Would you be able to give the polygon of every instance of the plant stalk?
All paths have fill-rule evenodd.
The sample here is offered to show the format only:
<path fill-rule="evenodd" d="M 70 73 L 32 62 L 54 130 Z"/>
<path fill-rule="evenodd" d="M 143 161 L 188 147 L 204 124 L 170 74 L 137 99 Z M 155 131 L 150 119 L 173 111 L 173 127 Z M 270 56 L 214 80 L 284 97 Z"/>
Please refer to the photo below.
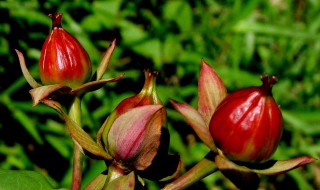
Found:
<path fill-rule="evenodd" d="M 211 152 L 207 154 L 205 158 L 204 158 L 194 166 L 188 171 L 178 178 L 172 182 L 166 185 L 162 190 L 179 190 L 184 189 L 196 182 L 213 173 L 217 171 L 217 167 L 215 163 L 214 162 L 214 158 L 215 154 Z"/>
<path fill-rule="evenodd" d="M 81 188 L 82 175 L 83 159 L 84 156 L 82 152 L 82 149 L 78 143 L 73 140 L 74 144 L 73 153 L 73 163 L 72 182 L 71 189 L 74 190 L 80 190 Z M 69 112 L 69 117 L 76 123 L 78 127 L 82 127 L 81 114 L 81 98 L 79 97 L 75 97 L 70 107 Z"/>

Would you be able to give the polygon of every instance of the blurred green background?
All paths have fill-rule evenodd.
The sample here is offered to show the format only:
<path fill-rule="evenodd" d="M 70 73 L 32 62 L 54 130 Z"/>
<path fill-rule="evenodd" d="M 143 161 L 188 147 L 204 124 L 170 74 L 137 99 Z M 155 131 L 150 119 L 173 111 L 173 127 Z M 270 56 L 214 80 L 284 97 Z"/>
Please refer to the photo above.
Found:
<path fill-rule="evenodd" d="M 96 68 L 110 42 L 116 37 L 117 46 L 112 58 L 110 66 L 104 78 L 112 77 L 125 73 L 125 79 L 116 84 L 108 84 L 102 89 L 86 95 L 83 102 L 83 123 L 86 130 L 94 136 L 104 120 L 121 100 L 140 91 L 144 80 L 142 69 L 149 68 L 160 72 L 157 82 L 158 94 L 168 109 L 168 126 L 171 133 L 171 153 L 178 152 L 182 158 L 184 171 L 193 166 L 207 153 L 208 149 L 201 143 L 192 130 L 167 101 L 171 98 L 197 106 L 197 82 L 202 57 L 214 67 L 225 83 L 229 92 L 245 87 L 262 84 L 258 77 L 265 73 L 277 76 L 279 80 L 273 89 L 274 97 L 283 110 L 284 124 L 284 131 L 281 143 L 273 159 L 285 159 L 303 155 L 319 158 L 320 152 L 320 64 L 320 0 L 263 0 L 237 1 L 209 0 L 187 1 L 134 0 L 130 1 L 86 1 L 82 0 L 70 1 L 49 0 L 44 3 L 42 1 L 2 0 L 0 5 L 0 169 L 25 170 L 34 170 L 50 177 L 56 187 L 70 187 L 71 171 L 70 159 L 72 155 L 72 143 L 62 121 L 54 111 L 42 105 L 32 107 L 29 93 L 30 87 L 22 75 L 15 49 L 22 51 L 33 76 L 39 81 L 38 64 L 42 45 L 51 28 L 51 21 L 47 14 L 57 11 L 63 13 L 62 26 L 77 38 L 88 52 Z M 260 189 L 320 189 L 320 165 L 318 161 L 312 164 L 278 176 L 262 176 Z M 235 189 L 233 185 L 218 172 L 193 185 L 190 189 Z M 105 169 L 104 162 L 86 159 L 84 185 Z M 158 189 L 161 185 L 147 180 L 147 189 Z"/>

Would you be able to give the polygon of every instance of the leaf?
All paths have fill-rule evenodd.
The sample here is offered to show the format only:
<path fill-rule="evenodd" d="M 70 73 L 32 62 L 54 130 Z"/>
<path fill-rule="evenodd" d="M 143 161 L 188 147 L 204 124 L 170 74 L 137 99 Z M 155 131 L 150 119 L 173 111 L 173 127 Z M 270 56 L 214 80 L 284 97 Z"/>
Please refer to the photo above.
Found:
<path fill-rule="evenodd" d="M 111 160 L 112 158 L 95 142 L 94 141 L 89 134 L 88 134 L 72 120 L 68 117 L 68 116 L 63 110 L 61 106 L 58 102 L 49 99 L 45 99 L 41 102 L 51 107 L 60 113 L 64 119 L 66 123 L 69 132 L 72 138 L 84 149 L 94 155 L 104 159 L 107 160 Z"/>
<path fill-rule="evenodd" d="M 205 157 L 180 177 L 170 183 L 166 184 L 166 186 L 161 190 L 185 189 L 194 183 L 199 181 L 209 175 L 217 171 L 217 167 L 213 160 L 214 160 L 215 153 L 209 152 Z"/>
<path fill-rule="evenodd" d="M 227 91 L 225 86 L 223 82 L 218 75 L 214 69 L 202 59 L 201 68 L 200 74 L 198 82 L 198 110 L 200 114 L 203 118 L 205 120 L 206 126 L 209 126 L 210 121 L 213 114 L 216 108 L 219 104 L 225 97 L 227 95 Z"/>
<path fill-rule="evenodd" d="M 284 173 L 299 167 L 302 166 L 303 166 L 315 161 L 316 159 L 311 157 L 305 156 L 301 156 L 295 158 L 281 161 L 277 161 L 273 160 L 266 162 L 268 163 L 263 163 L 268 167 L 260 169 L 258 168 L 256 169 L 252 168 L 256 173 L 264 175 L 275 175 Z"/>
<path fill-rule="evenodd" d="M 150 38 L 152 39 L 146 39 L 141 41 L 141 42 L 133 44 L 131 48 L 136 52 L 141 55 L 144 56 L 151 58 L 157 67 L 160 69 L 161 63 L 161 56 L 162 42 L 158 39 L 154 39 Z"/>
<path fill-rule="evenodd" d="M 25 60 L 23 55 L 20 51 L 16 50 L 15 50 L 18 56 L 20 64 L 21 69 L 25 78 L 31 87 L 34 88 L 40 87 L 41 85 L 37 83 L 30 73 L 26 66 Z"/>
<path fill-rule="evenodd" d="M 228 167 L 228 164 L 234 163 L 230 161 L 221 157 L 220 155 L 216 155 L 215 158 L 215 162 L 217 166 L 223 175 L 229 179 L 234 185 L 240 189 L 256 190 L 258 187 L 260 179 L 256 173 L 249 169 L 247 170 L 243 170 L 236 168 L 232 167 Z"/>
<path fill-rule="evenodd" d="M 189 105 L 184 103 L 179 103 L 173 100 L 170 100 L 171 103 L 176 110 L 181 113 L 182 116 L 184 117 L 188 124 L 190 124 L 190 125 L 199 137 L 212 151 L 216 152 L 216 148 L 212 137 L 204 120 L 200 114 L 199 112 Z"/>
<path fill-rule="evenodd" d="M 41 190 L 52 190 L 53 188 L 46 178 L 42 175 L 36 172 L 32 171 L 23 171 L 19 170 L 15 171 L 11 170 L 0 170 L 0 189 L 3 190 L 36 190 L 34 189 Z"/>
<path fill-rule="evenodd" d="M 135 184 L 135 176 L 134 172 L 130 172 L 128 175 L 121 176 L 113 180 L 109 183 L 107 185 L 105 189 L 108 190 L 134 190 Z"/>
<path fill-rule="evenodd" d="M 88 82 L 84 84 L 79 87 L 72 90 L 71 92 L 73 95 L 80 96 L 87 92 L 94 91 L 99 89 L 103 87 L 104 84 L 112 82 L 115 82 L 121 79 L 124 75 L 125 74 L 123 74 L 114 78 L 104 79 L 99 80 L 90 82 Z"/>
<path fill-rule="evenodd" d="M 108 177 L 107 175 L 102 173 L 103 174 L 100 174 L 96 177 L 86 186 L 85 190 L 99 190 L 103 189 L 104 186 L 107 178 Z"/>
<path fill-rule="evenodd" d="M 254 172 L 258 174 L 265 175 L 276 175 L 284 173 L 294 169 L 298 167 L 303 166 L 312 162 L 316 160 L 316 159 L 306 156 L 302 156 L 295 158 L 281 161 L 273 160 L 268 161 L 264 163 L 256 164 L 250 164 L 246 163 L 242 165 L 239 165 L 221 156 L 216 156 L 216 157 L 215 161 L 220 170 L 236 170 L 246 172 Z"/>
<path fill-rule="evenodd" d="M 193 13 L 190 4 L 184 1 L 168 1 L 164 6 L 164 16 L 167 20 L 168 19 L 172 20 L 176 22 L 180 30 L 180 31 L 185 32 L 183 31 L 188 31 L 192 30 L 193 20 L 193 16 L 192 18 Z"/>
<path fill-rule="evenodd" d="M 48 85 L 35 88 L 34 88 L 29 91 L 32 97 L 33 101 L 33 106 L 36 106 L 42 100 L 46 98 L 51 94 L 60 90 L 67 92 L 67 91 L 71 91 L 71 88 L 67 86 L 60 84 L 55 84 L 53 85 Z"/>
<path fill-rule="evenodd" d="M 110 59 L 114 50 L 115 46 L 116 40 L 113 40 L 112 42 L 105 53 L 102 60 L 101 61 L 97 69 L 96 73 L 97 75 L 96 80 L 100 80 L 104 74 L 108 67 Z"/>
<path fill-rule="evenodd" d="M 75 89 L 71 89 L 70 87 L 60 84 L 57 84 L 42 86 L 32 89 L 29 91 L 32 97 L 33 101 L 33 106 L 35 106 L 44 99 L 48 98 L 50 95 L 54 93 L 58 96 L 68 95 L 79 96 L 83 95 L 84 93 L 100 89 L 105 84 L 110 82 L 114 82 L 119 80 L 125 75 L 123 74 L 119 76 L 114 78 L 98 80 L 99 81 L 94 81 L 86 83 Z"/>
<path fill-rule="evenodd" d="M 123 43 L 129 46 L 136 43 L 140 42 L 144 40 L 148 37 L 148 33 L 145 31 L 143 29 L 140 25 L 137 25 L 128 21 L 122 20 L 119 23 L 120 27 L 120 31 Z"/>

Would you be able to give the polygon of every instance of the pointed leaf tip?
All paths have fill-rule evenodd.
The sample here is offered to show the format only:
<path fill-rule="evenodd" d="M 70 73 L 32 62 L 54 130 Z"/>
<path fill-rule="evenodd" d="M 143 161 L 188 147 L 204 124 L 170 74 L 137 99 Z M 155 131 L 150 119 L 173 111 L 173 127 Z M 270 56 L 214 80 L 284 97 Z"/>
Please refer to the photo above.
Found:
<path fill-rule="evenodd" d="M 49 97 L 48 96 L 53 93 L 61 90 L 68 91 L 72 90 L 71 89 L 71 88 L 61 84 L 56 84 L 52 85 L 48 85 L 35 88 L 32 89 L 28 92 L 31 94 L 33 101 L 33 106 L 36 106 L 42 100 Z"/>
<path fill-rule="evenodd" d="M 297 168 L 308 164 L 315 161 L 317 159 L 307 156 L 302 156 L 298 157 L 286 160 L 279 160 L 281 161 L 273 160 L 269 161 L 263 164 L 268 166 L 269 163 L 270 165 L 270 166 L 266 168 L 260 169 L 253 169 L 256 173 L 264 175 L 276 175 L 284 173 L 292 170 Z"/>
<path fill-rule="evenodd" d="M 100 80 L 103 76 L 107 69 L 109 65 L 110 60 L 113 52 L 115 48 L 116 43 L 116 39 L 114 39 L 109 46 L 104 55 L 97 69 L 96 73 L 97 75 L 96 80 Z"/>
<path fill-rule="evenodd" d="M 187 122 L 193 129 L 199 137 L 212 151 L 216 152 L 216 147 L 215 147 L 213 139 L 205 122 L 199 112 L 189 105 L 184 103 L 180 103 L 176 101 L 171 99 L 170 102 L 173 106 L 184 118 Z"/>
<path fill-rule="evenodd" d="M 25 60 L 23 55 L 19 50 L 15 49 L 16 52 L 18 56 L 20 64 L 21 69 L 24 76 L 28 83 L 32 88 L 36 88 L 41 86 L 41 85 L 37 83 L 35 79 L 33 78 L 28 69 L 26 66 Z"/>
<path fill-rule="evenodd" d="M 285 160 L 277 161 L 279 160 L 271 160 L 264 163 L 253 164 L 239 165 L 221 156 L 216 156 L 215 161 L 220 170 L 235 170 L 243 172 L 254 172 L 258 174 L 265 175 L 276 175 L 281 174 L 305 165 L 310 163 L 316 160 L 314 158 L 306 156 L 301 156 L 296 158 Z"/>
<path fill-rule="evenodd" d="M 222 101 L 227 94 L 227 91 L 225 86 L 223 82 L 214 69 L 202 59 L 201 68 L 198 83 L 198 110 L 200 114 L 201 114 L 205 121 L 208 127 L 211 117 L 219 103 Z"/>

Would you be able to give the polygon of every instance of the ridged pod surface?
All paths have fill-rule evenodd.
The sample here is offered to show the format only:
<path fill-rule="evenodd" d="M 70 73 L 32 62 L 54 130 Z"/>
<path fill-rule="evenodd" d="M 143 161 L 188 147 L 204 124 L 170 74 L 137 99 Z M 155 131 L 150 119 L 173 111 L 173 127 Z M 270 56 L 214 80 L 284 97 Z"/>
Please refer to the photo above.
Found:
<path fill-rule="evenodd" d="M 269 77 L 265 75 L 261 79 L 263 83 L 261 87 L 251 87 L 238 90 L 228 95 L 218 106 L 211 119 L 209 128 L 212 136 L 217 147 L 222 151 L 225 156 L 231 160 L 253 163 L 260 163 L 268 160 L 276 150 L 282 134 L 282 114 L 271 93 L 272 85 L 276 83 L 277 79 L 275 76 Z"/>
<path fill-rule="evenodd" d="M 77 87 L 84 83 L 88 81 L 91 76 L 92 68 L 90 60 L 88 54 L 76 38 L 62 28 L 61 23 L 62 14 L 58 13 L 48 15 L 52 18 L 52 29 L 45 41 L 42 48 L 39 67 L 41 80 L 44 84 L 48 85 L 53 84 L 63 84 L 72 87 Z"/>

